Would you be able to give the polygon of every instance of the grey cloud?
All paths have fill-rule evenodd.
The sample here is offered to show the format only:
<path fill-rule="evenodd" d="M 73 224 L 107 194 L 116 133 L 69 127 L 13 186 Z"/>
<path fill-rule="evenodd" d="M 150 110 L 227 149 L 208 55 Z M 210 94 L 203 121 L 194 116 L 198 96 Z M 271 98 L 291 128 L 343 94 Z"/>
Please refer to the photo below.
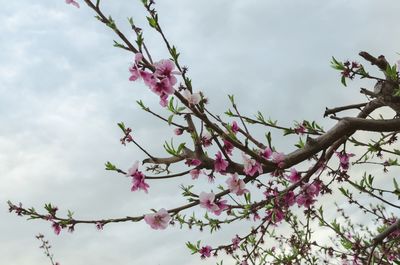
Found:
<path fill-rule="evenodd" d="M 142 193 L 131 193 L 129 179 L 103 170 L 103 163 L 109 160 L 126 169 L 136 160 L 142 159 L 143 155 L 132 147 L 121 147 L 118 141 L 121 135 L 116 123 L 122 120 L 134 129 L 135 137 L 155 153 L 162 154 L 162 143 L 172 137 L 171 130 L 142 112 L 135 105 L 135 100 L 142 99 L 153 109 L 158 109 L 158 100 L 141 84 L 128 82 L 128 68 L 133 55 L 112 47 L 113 33 L 95 20 L 92 12 L 82 5 L 80 10 L 67 5 L 62 1 L 1 1 L 3 8 L 0 12 L 1 33 L 3 37 L 0 43 L 0 111 L 0 171 L 3 183 L 0 187 L 0 201 L 11 200 L 40 208 L 46 202 L 52 201 L 63 210 L 73 209 L 80 218 L 135 215 L 147 212 L 151 208 L 177 206 L 180 199 L 178 188 L 180 181 L 171 181 L 166 184 L 154 183 L 148 197 Z M 181 53 L 182 62 L 189 67 L 195 88 L 200 89 L 210 97 L 210 109 L 222 114 L 229 106 L 226 94 L 235 94 L 242 112 L 251 116 L 259 110 L 289 126 L 293 120 L 308 119 L 320 120 L 325 108 L 364 100 L 358 94 L 358 82 L 346 88 L 341 87 L 338 74 L 328 67 L 332 55 L 342 59 L 360 59 L 355 55 L 362 49 L 388 56 L 392 61 L 397 59 L 399 28 L 394 26 L 398 20 L 396 1 L 333 1 L 329 3 L 312 1 L 182 1 L 159 1 L 158 8 L 165 31 Z M 215 264 L 215 260 L 201 261 L 184 247 L 184 241 L 200 238 L 212 243 L 228 241 L 238 231 L 246 231 L 240 226 L 225 230 L 215 236 L 204 233 L 180 231 L 176 228 L 158 233 L 149 229 L 144 223 L 111 225 L 98 233 L 93 226 L 79 226 L 75 234 L 53 235 L 49 223 L 26 221 L 8 213 L 4 202 L 1 207 L 0 230 L 0 256 L 4 264 L 42 264 L 46 262 L 33 236 L 38 232 L 45 233 L 54 245 L 54 252 L 61 264 Z M 126 17 L 131 16 L 146 29 L 143 10 L 136 1 L 119 1 L 119 3 L 105 3 L 105 8 L 127 32 Z M 156 61 L 167 56 L 160 38 L 154 32 L 146 30 L 145 35 Z M 290 150 L 292 146 L 284 139 L 276 143 L 280 148 Z M 253 129 L 258 136 L 263 137 L 263 129 Z M 321 123 L 327 127 L 333 122 L 326 120 Z M 206 182 L 201 187 L 210 188 Z"/>

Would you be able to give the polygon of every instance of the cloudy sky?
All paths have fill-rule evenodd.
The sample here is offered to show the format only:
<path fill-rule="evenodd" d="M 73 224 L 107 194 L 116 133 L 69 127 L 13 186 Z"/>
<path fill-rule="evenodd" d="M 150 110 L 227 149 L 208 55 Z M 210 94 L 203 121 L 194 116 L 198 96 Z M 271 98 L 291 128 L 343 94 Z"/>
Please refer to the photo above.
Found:
<path fill-rule="evenodd" d="M 123 121 L 134 129 L 135 138 L 155 154 L 162 155 L 162 143 L 172 137 L 172 129 L 140 111 L 134 102 L 142 98 L 152 109 L 159 110 L 158 99 L 139 83 L 128 82 L 128 69 L 133 55 L 112 47 L 113 33 L 93 18 L 94 14 L 80 0 L 80 9 L 65 4 L 64 0 L 18 1 L 0 0 L 1 47 L 0 52 L 0 170 L 0 264 L 29 265 L 50 264 L 39 249 L 34 234 L 43 233 L 51 241 L 56 258 L 63 265 L 104 264 L 214 264 L 215 260 L 201 261 L 184 247 L 184 241 L 201 239 L 211 243 L 226 242 L 237 232 L 231 230 L 213 235 L 170 228 L 162 232 L 152 230 L 144 223 L 108 225 L 101 233 L 92 226 L 78 226 L 73 234 L 64 232 L 59 236 L 55 236 L 48 223 L 41 221 L 26 221 L 8 213 L 6 201 L 20 202 L 39 209 L 48 201 L 56 205 L 64 215 L 69 208 L 80 219 L 138 215 L 148 212 L 150 208 L 172 208 L 182 203 L 178 187 L 182 180 L 174 180 L 167 183 L 153 183 L 149 194 L 130 192 L 130 183 L 128 179 L 104 170 L 104 162 L 111 161 L 126 170 L 134 161 L 143 159 L 144 155 L 132 146 L 124 147 L 119 144 L 120 132 L 115 123 Z M 181 53 L 181 62 L 187 66 L 195 88 L 204 92 L 210 99 L 210 109 L 221 114 L 228 106 L 227 94 L 235 94 L 242 112 L 252 116 L 257 110 L 290 126 L 294 120 L 310 119 L 320 121 L 326 127 L 332 125 L 332 121 L 322 119 L 324 108 L 361 102 L 364 98 L 358 94 L 358 86 L 374 84 L 356 82 L 345 88 L 340 85 L 338 74 L 328 66 L 332 55 L 340 59 L 360 59 L 356 56 L 361 49 L 376 55 L 383 54 L 391 61 L 398 60 L 400 28 L 399 1 L 337 0 L 333 1 L 179 0 L 159 0 L 156 7 L 166 34 Z M 137 0 L 103 1 L 105 13 L 113 16 L 117 23 L 130 36 L 126 19 L 132 16 L 137 24 L 146 29 L 145 38 L 156 60 L 168 57 L 160 37 L 146 27 L 144 10 Z M 276 145 L 286 152 L 294 149 L 283 139 L 276 139 Z M 255 130 L 256 134 L 262 135 L 264 131 Z"/>

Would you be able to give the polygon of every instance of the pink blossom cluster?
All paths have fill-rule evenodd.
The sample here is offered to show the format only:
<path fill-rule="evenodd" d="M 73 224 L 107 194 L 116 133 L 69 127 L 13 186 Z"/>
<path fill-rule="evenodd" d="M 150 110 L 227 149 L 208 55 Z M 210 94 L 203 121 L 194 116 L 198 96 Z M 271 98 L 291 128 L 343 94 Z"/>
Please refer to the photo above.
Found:
<path fill-rule="evenodd" d="M 340 152 L 335 152 L 335 154 L 339 157 L 340 165 L 340 167 L 344 170 L 342 171 L 347 171 L 349 168 L 349 158 L 355 156 L 353 153 L 347 153 L 344 151 Z"/>
<path fill-rule="evenodd" d="M 222 158 L 222 155 L 220 151 L 218 151 L 218 152 L 215 156 L 216 158 L 214 162 L 214 171 L 216 172 L 223 173 L 225 171 L 229 164 L 226 160 Z"/>
<path fill-rule="evenodd" d="M 304 185 L 301 192 L 297 195 L 296 200 L 296 201 L 299 206 L 303 206 L 307 208 L 311 206 L 316 200 L 314 199 L 319 195 L 321 188 L 321 181 L 316 180 L 313 183 Z"/>
<path fill-rule="evenodd" d="M 243 153 L 242 154 L 244 169 L 245 170 L 243 170 L 246 175 L 252 176 L 258 172 L 258 174 L 262 174 L 263 172 L 263 170 L 261 164 L 255 160 L 250 158 Z"/>
<path fill-rule="evenodd" d="M 260 155 L 267 160 L 270 160 L 276 164 L 279 168 L 283 168 L 284 166 L 284 161 L 285 157 L 284 153 L 278 152 L 273 152 L 271 148 L 268 147 L 263 150 L 260 151 Z"/>
<path fill-rule="evenodd" d="M 200 248 L 199 253 L 200 254 L 202 259 L 206 259 L 204 258 L 212 256 L 211 255 L 212 247 L 208 245 L 206 246 L 204 246 Z"/>
<path fill-rule="evenodd" d="M 290 182 L 295 183 L 299 181 L 300 181 L 301 177 L 300 173 L 298 172 L 297 171 L 295 168 L 291 168 L 290 175 L 286 176 L 289 180 Z"/>
<path fill-rule="evenodd" d="M 230 191 L 231 192 L 239 196 L 249 192 L 245 187 L 245 182 L 239 178 L 237 173 L 233 173 L 235 174 L 231 174 L 231 176 L 226 182 Z"/>
<path fill-rule="evenodd" d="M 130 169 L 129 169 L 127 174 L 126 174 L 128 177 L 132 177 L 132 184 L 131 191 L 142 190 L 148 193 L 148 190 L 149 186 L 145 181 L 145 176 L 142 172 L 138 170 L 139 165 L 139 161 L 136 161 Z"/>
<path fill-rule="evenodd" d="M 232 151 L 233 152 L 234 147 L 232 143 L 226 140 L 223 140 L 224 144 L 223 148 L 227 155 L 231 156 L 233 155 Z"/>
<path fill-rule="evenodd" d="M 139 63 L 143 60 L 143 55 L 140 53 L 136 53 L 134 63 L 129 69 L 131 75 L 129 79 L 131 81 L 135 81 L 141 78 L 150 89 L 150 90 L 160 97 L 160 105 L 164 107 L 167 105 L 168 96 L 173 94 L 176 90 L 172 87 L 177 83 L 176 75 L 181 73 L 177 71 L 174 71 L 175 65 L 171 60 L 167 59 L 161 60 L 153 65 L 155 69 L 154 73 L 144 70 L 139 67 Z"/>
<path fill-rule="evenodd" d="M 230 207 L 225 203 L 228 201 L 224 200 L 216 200 L 215 198 L 215 194 L 211 192 L 212 193 L 201 192 L 199 196 L 199 199 L 200 207 L 204 208 L 208 211 L 212 212 L 216 215 L 220 215 L 223 211 L 228 209 Z"/>

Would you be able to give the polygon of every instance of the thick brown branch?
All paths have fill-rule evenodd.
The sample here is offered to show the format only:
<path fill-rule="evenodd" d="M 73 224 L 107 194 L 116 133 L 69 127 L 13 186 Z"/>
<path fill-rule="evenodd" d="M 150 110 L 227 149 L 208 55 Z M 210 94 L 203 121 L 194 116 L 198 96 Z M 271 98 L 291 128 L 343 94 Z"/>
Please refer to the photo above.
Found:
<path fill-rule="evenodd" d="M 366 60 L 370 62 L 372 65 L 376 65 L 380 70 L 385 71 L 388 65 L 389 65 L 384 56 L 382 55 L 381 55 L 377 58 L 376 58 L 368 53 L 364 51 L 362 51 L 358 54 Z"/>

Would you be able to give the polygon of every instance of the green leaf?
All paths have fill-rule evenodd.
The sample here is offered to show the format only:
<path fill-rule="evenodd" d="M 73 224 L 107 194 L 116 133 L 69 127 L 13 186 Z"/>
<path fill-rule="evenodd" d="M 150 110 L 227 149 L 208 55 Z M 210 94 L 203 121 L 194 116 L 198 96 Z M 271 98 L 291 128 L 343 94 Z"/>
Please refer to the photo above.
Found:
<path fill-rule="evenodd" d="M 345 76 L 342 76 L 341 79 L 341 83 L 346 87 L 347 87 L 346 80 Z"/>
<path fill-rule="evenodd" d="M 134 22 L 132 17 L 129 17 L 128 20 L 129 24 L 133 27 L 134 26 Z"/>
<path fill-rule="evenodd" d="M 228 95 L 228 97 L 230 101 L 234 106 L 235 104 L 234 95 Z"/>
<path fill-rule="evenodd" d="M 119 122 L 121 123 L 117 123 L 117 124 L 122 131 L 125 132 L 126 130 L 125 126 L 123 122 Z"/>
<path fill-rule="evenodd" d="M 292 128 L 286 129 L 287 128 L 283 129 L 283 136 L 289 135 L 294 133 L 294 130 L 290 129 Z"/>
<path fill-rule="evenodd" d="M 257 120 L 263 123 L 265 123 L 265 120 L 263 114 L 259 111 L 258 110 L 256 117 Z"/>
<path fill-rule="evenodd" d="M 346 249 L 351 249 L 353 244 L 352 243 L 352 242 L 346 239 L 342 239 L 341 242 L 342 246 Z"/>
<path fill-rule="evenodd" d="M 168 125 L 171 125 L 174 115 L 175 114 L 173 114 L 169 116 L 168 119 Z"/>
<path fill-rule="evenodd" d="M 69 219 L 73 219 L 73 214 L 75 213 L 69 210 L 66 211 L 68 212 L 67 215 Z"/>
<path fill-rule="evenodd" d="M 392 67 L 388 64 L 386 68 L 385 73 L 387 76 L 388 77 L 392 80 L 396 81 L 398 78 L 397 67 L 395 63 Z"/>
<path fill-rule="evenodd" d="M 187 242 L 186 245 L 192 252 L 192 255 L 198 252 L 199 250 L 200 241 L 198 241 L 197 244 L 197 246 L 191 243 L 192 242 Z"/>
<path fill-rule="evenodd" d="M 233 115 L 232 111 L 229 109 L 224 113 L 228 116 L 230 117 L 234 116 Z"/>
<path fill-rule="evenodd" d="M 350 192 L 342 187 L 339 188 L 339 189 L 342 194 L 347 197 L 349 193 Z"/>
<path fill-rule="evenodd" d="M 116 166 L 111 163 L 112 162 L 107 161 L 105 164 L 105 168 L 106 170 L 115 171 L 117 170 Z"/>
<path fill-rule="evenodd" d="M 170 53 L 175 62 L 177 61 L 180 54 L 181 53 L 178 53 L 175 46 L 173 46 L 170 51 Z"/>
<path fill-rule="evenodd" d="M 143 34 L 141 32 L 137 34 L 137 40 L 135 41 L 137 44 L 140 50 L 142 46 L 144 41 Z"/>
<path fill-rule="evenodd" d="M 332 56 L 331 67 L 337 70 L 344 70 L 345 68 L 346 67 L 342 64 L 344 63 L 339 62 L 333 57 Z"/>
<path fill-rule="evenodd" d="M 265 134 L 266 138 L 267 138 L 268 146 L 271 147 L 272 145 L 272 139 L 271 132 L 269 132 Z"/>
<path fill-rule="evenodd" d="M 117 28 L 115 22 L 110 15 L 108 18 L 108 22 L 106 24 L 107 26 L 114 30 L 118 29 Z"/>
<path fill-rule="evenodd" d="M 113 46 L 119 48 L 125 49 L 125 46 L 121 44 L 114 40 L 113 39 L 114 43 Z"/>
<path fill-rule="evenodd" d="M 152 28 L 156 28 L 157 27 L 157 23 L 156 19 L 155 19 L 151 17 L 147 17 L 147 19 L 149 23 L 149 24 Z"/>
<path fill-rule="evenodd" d="M 178 155 L 182 153 L 180 152 L 182 152 L 184 148 L 186 143 L 181 143 L 178 147 L 177 151 Z"/>
<path fill-rule="evenodd" d="M 297 144 L 294 145 L 298 148 L 304 148 L 305 144 L 300 136 L 299 141 Z"/>
<path fill-rule="evenodd" d="M 249 192 L 245 193 L 244 194 L 245 200 L 247 204 L 250 204 L 251 202 L 251 193 Z"/>

